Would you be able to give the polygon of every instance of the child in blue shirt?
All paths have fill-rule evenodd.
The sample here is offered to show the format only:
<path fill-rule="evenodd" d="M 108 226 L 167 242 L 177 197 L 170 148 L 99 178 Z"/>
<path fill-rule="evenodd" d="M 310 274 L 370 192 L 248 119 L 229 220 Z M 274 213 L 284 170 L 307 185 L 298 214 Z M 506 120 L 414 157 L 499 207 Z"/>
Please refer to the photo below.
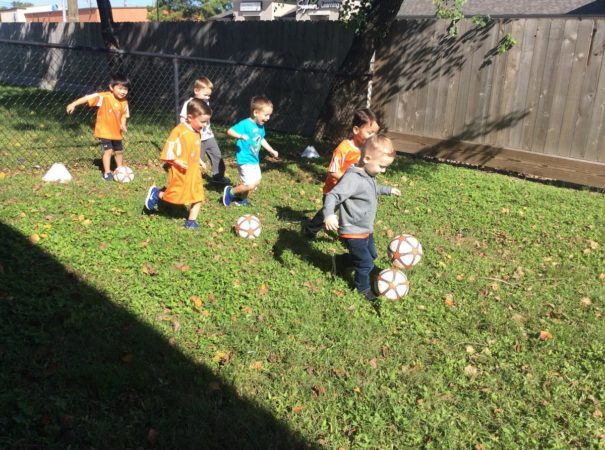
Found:
<path fill-rule="evenodd" d="M 257 189 L 262 178 L 260 168 L 260 152 L 261 146 L 275 158 L 279 158 L 278 152 L 273 149 L 265 139 L 265 132 L 264 125 L 269 120 L 273 110 L 273 103 L 266 96 L 254 96 L 251 101 L 251 116 L 239 122 L 228 130 L 227 134 L 231 137 L 237 139 L 236 146 L 236 160 L 240 177 L 240 182 L 236 187 L 226 186 L 223 192 L 223 204 L 228 207 L 234 202 L 239 205 L 249 205 L 248 197 L 253 190 Z"/>

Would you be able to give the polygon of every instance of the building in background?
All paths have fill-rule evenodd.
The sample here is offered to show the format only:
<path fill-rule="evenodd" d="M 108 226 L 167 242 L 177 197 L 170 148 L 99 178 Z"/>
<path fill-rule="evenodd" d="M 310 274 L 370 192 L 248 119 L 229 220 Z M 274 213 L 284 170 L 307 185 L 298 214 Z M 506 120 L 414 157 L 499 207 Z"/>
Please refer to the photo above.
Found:
<path fill-rule="evenodd" d="M 16 8 L 0 11 L 0 22 L 62 22 L 66 21 L 61 5 L 53 4 L 54 5 L 39 6 L 20 8 Z M 114 22 L 149 22 L 147 7 L 113 7 L 112 10 Z M 100 17 L 98 8 L 79 8 L 78 12 L 79 18 L 79 22 L 100 22 Z"/>

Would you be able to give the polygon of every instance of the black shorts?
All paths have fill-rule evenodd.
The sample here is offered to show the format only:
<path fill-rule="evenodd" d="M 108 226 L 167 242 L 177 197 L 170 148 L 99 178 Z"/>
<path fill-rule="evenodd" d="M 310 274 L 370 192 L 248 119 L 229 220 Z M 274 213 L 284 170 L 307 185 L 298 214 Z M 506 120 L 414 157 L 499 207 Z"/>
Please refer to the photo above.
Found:
<path fill-rule="evenodd" d="M 122 140 L 113 140 L 101 138 L 99 138 L 99 142 L 103 153 L 104 152 L 109 150 L 118 151 L 123 151 L 123 149 Z"/>

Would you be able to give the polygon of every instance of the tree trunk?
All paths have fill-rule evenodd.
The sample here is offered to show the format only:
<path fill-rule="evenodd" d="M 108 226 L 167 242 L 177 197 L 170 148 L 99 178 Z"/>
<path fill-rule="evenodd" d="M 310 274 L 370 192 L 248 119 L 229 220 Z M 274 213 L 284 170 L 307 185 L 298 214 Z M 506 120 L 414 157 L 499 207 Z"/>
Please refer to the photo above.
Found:
<path fill-rule="evenodd" d="M 97 4 L 99 12 L 101 29 L 102 36 L 105 48 L 109 50 L 119 50 L 120 48 L 119 42 L 114 30 L 114 24 L 110 0 L 97 0 Z M 108 53 L 108 60 L 111 72 L 114 73 L 122 72 L 122 60 L 121 55 L 114 53 Z"/>
<path fill-rule="evenodd" d="M 368 85 L 371 80 L 370 67 L 371 60 L 378 45 L 384 40 L 390 29 L 404 0 L 372 0 L 371 5 L 367 13 L 367 22 L 365 27 L 355 35 L 351 46 L 339 70 L 339 74 L 334 82 L 318 119 L 315 130 L 315 138 L 335 142 L 343 138 L 348 134 L 354 110 L 367 105 L 367 99 Z"/>

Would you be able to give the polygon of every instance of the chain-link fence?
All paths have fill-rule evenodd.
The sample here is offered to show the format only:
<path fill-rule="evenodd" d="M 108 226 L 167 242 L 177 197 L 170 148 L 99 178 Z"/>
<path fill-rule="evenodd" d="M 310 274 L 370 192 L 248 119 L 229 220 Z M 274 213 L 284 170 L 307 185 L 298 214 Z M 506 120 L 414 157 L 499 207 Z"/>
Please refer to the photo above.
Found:
<path fill-rule="evenodd" d="M 78 97 L 107 89 L 111 72 L 121 71 L 131 79 L 131 86 L 128 98 L 131 117 L 124 137 L 125 159 L 130 162 L 144 162 L 157 158 L 164 141 L 175 124 L 182 104 L 191 94 L 194 80 L 202 75 L 211 79 L 215 86 L 211 104 L 213 112 L 212 124 L 219 139 L 225 129 L 249 114 L 249 103 L 252 96 L 265 94 L 274 102 L 274 114 L 267 127 L 274 130 L 305 135 L 311 134 L 318 115 L 327 95 L 337 76 L 334 72 L 317 69 L 294 68 L 211 59 L 98 49 L 49 44 L 0 40 L 0 112 L 3 118 L 0 124 L 0 168 L 44 166 L 59 161 L 66 163 L 91 160 L 99 157 L 98 145 L 92 135 L 96 109 L 80 105 L 71 116 L 66 114 L 66 105 Z"/>

